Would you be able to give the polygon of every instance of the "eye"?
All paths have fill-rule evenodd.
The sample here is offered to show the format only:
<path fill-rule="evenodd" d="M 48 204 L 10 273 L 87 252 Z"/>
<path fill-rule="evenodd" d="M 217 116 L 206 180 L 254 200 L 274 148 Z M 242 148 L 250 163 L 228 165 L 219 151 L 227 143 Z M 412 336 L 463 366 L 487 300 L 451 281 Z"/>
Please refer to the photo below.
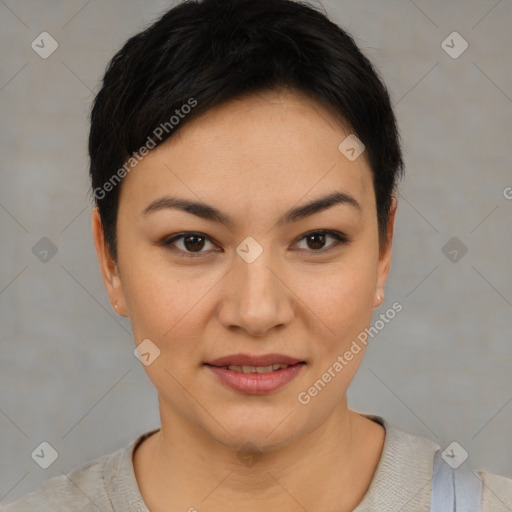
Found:
<path fill-rule="evenodd" d="M 347 244 L 351 241 L 345 235 L 336 231 L 320 230 L 307 233 L 301 237 L 300 242 L 304 240 L 306 244 L 305 250 L 315 253 L 323 253 L 331 250 L 342 244 Z M 335 241 L 325 248 L 326 241 L 330 238 Z"/>
<path fill-rule="evenodd" d="M 185 232 L 180 234 L 170 236 L 157 243 L 163 247 L 165 247 L 175 252 L 180 256 L 187 257 L 199 257 L 210 252 L 219 252 L 215 248 L 215 246 L 208 235 L 198 232 Z M 298 245 L 305 240 L 306 247 L 299 247 L 299 249 L 314 253 L 325 253 L 343 244 L 347 244 L 351 241 L 344 234 L 336 231 L 322 230 L 319 230 L 307 233 L 300 238 Z M 325 248 L 326 243 L 330 237 L 334 241 Z M 211 248 L 209 250 L 206 244 L 210 244 Z"/>
<path fill-rule="evenodd" d="M 206 234 L 197 232 L 186 232 L 166 238 L 159 243 L 159 245 L 166 247 L 178 253 L 181 253 L 180 256 L 191 257 L 201 256 L 203 254 L 209 252 L 209 250 L 203 251 L 205 245 L 209 244 L 213 247 L 215 247 L 210 238 Z"/>

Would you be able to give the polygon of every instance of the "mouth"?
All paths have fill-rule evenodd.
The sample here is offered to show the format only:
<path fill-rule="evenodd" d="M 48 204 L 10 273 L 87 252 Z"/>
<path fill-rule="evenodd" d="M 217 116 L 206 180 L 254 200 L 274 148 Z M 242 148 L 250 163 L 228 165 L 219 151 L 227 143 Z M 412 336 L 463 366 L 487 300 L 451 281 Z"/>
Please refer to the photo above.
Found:
<path fill-rule="evenodd" d="M 241 366 L 233 365 L 217 366 L 215 367 L 246 374 L 256 373 L 259 374 L 263 374 L 278 371 L 287 368 L 294 365 L 271 364 L 267 366 L 247 366 L 245 365 Z M 298 364 L 306 364 L 302 362 L 297 363 Z"/>
<path fill-rule="evenodd" d="M 304 360 L 281 354 L 250 355 L 241 353 L 237 354 L 230 355 L 208 361 L 204 364 L 211 366 L 220 367 L 260 368 L 267 368 L 267 371 L 273 371 L 269 367 L 279 366 L 284 367 L 306 362 Z M 255 372 L 256 370 L 249 371 L 247 373 Z"/>
<path fill-rule="evenodd" d="M 206 367 L 212 371 L 222 383 L 231 389 L 246 394 L 254 394 L 259 395 L 268 393 L 279 389 L 292 380 L 300 373 L 302 367 L 306 366 L 306 361 L 278 354 L 269 354 L 262 356 L 251 356 L 243 354 L 236 354 L 204 363 Z"/>

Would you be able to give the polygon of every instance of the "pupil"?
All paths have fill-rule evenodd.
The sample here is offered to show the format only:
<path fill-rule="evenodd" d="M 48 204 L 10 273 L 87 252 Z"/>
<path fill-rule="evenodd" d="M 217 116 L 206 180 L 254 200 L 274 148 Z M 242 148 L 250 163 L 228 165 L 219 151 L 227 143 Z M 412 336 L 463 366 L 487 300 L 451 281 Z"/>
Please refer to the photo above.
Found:
<path fill-rule="evenodd" d="M 313 243 L 313 247 L 312 245 L 308 243 L 309 247 L 313 249 L 320 249 L 324 246 L 325 240 L 325 234 L 313 234 L 315 235 L 310 235 L 308 238 L 308 242 L 316 239 L 316 244 L 314 240 Z"/>
<path fill-rule="evenodd" d="M 184 240 L 184 244 L 187 249 L 188 250 L 192 250 L 192 252 L 194 248 L 199 250 L 203 248 L 204 244 L 204 237 L 199 236 L 195 235 L 190 235 L 192 236 L 187 236 Z M 191 244 L 189 244 L 190 240 L 194 240 L 196 242 Z M 197 241 L 202 239 L 202 242 L 197 242 Z"/>

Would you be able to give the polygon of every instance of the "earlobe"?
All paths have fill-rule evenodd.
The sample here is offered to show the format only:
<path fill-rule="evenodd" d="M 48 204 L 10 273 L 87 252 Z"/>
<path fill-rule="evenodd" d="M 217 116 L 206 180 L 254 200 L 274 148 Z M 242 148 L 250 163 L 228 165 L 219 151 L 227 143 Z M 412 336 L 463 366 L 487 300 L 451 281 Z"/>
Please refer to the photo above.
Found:
<path fill-rule="evenodd" d="M 378 307 L 383 303 L 385 296 L 384 288 L 380 288 L 379 286 L 376 291 L 374 303 L 373 308 L 377 308 Z"/>
<path fill-rule="evenodd" d="M 114 310 L 122 316 L 128 316 L 126 309 L 121 279 L 117 264 L 113 259 L 105 239 L 101 218 L 99 212 L 97 205 L 92 212 L 92 231 L 102 278 L 111 304 Z"/>

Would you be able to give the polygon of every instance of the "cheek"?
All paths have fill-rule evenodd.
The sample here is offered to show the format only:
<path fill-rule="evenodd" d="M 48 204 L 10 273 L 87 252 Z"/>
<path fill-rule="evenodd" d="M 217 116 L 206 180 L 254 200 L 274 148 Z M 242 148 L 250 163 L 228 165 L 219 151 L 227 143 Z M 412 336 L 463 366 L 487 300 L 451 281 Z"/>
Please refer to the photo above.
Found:
<path fill-rule="evenodd" d="M 215 285 L 218 280 L 214 275 L 180 270 L 169 266 L 162 268 L 157 264 L 146 262 L 132 263 L 133 272 L 127 272 L 127 277 L 123 283 L 123 288 L 136 344 L 149 337 L 162 349 L 174 353 L 193 353 L 196 341 L 200 340 L 200 336 L 206 325 L 208 318 L 208 314 L 205 309 L 209 303 L 208 297 L 215 289 Z"/>
<path fill-rule="evenodd" d="M 353 326 L 360 327 L 371 318 L 377 273 L 376 262 L 370 261 L 367 257 L 366 261 L 361 259 L 357 263 L 351 264 L 347 262 L 332 269 L 327 273 L 305 273 L 298 283 L 298 295 L 305 307 L 309 309 L 317 317 L 318 322 L 336 333 L 342 333 Z"/>

